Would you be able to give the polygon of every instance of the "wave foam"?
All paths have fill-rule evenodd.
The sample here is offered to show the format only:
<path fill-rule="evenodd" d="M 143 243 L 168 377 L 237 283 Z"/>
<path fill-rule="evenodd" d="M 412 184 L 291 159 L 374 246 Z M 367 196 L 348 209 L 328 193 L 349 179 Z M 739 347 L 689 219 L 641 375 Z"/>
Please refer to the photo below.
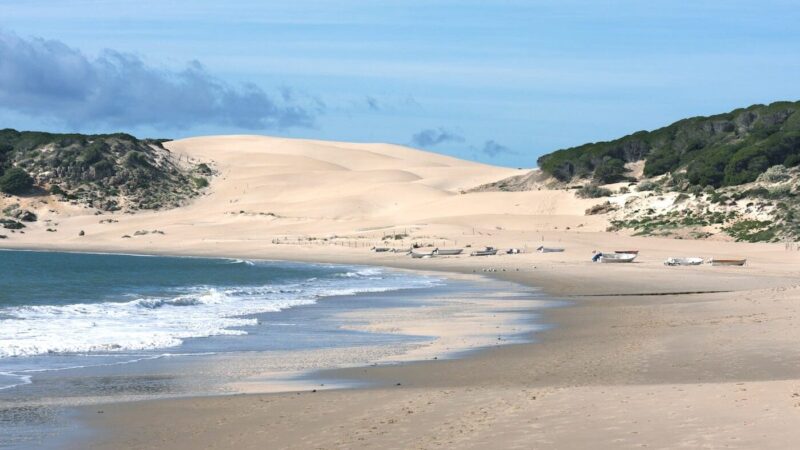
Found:
<path fill-rule="evenodd" d="M 323 297 L 431 286 L 436 280 L 394 274 L 388 275 L 379 269 L 366 268 L 340 274 L 340 278 L 315 280 L 294 284 L 226 288 L 202 286 L 187 288 L 173 296 L 138 298 L 124 302 L 83 303 L 53 306 L 26 306 L 0 309 L 0 358 L 49 354 L 149 350 L 178 346 L 187 338 L 247 334 L 243 327 L 257 325 L 257 319 L 248 316 L 259 313 L 276 312 L 296 306 L 313 303 Z"/>

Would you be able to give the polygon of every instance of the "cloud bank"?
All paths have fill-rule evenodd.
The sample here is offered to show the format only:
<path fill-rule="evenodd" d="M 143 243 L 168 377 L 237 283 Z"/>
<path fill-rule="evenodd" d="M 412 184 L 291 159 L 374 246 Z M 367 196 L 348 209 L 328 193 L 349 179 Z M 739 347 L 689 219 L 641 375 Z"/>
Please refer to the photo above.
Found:
<path fill-rule="evenodd" d="M 205 125 L 229 126 L 252 130 L 313 126 L 315 117 L 321 110 L 320 103 L 312 101 L 307 104 L 285 89 L 273 97 L 254 84 L 235 86 L 213 76 L 197 61 L 189 62 L 182 70 L 172 71 L 151 66 L 135 55 L 108 50 L 93 58 L 59 41 L 36 38 L 26 39 L 0 29 L 0 107 L 27 115 L 53 118 L 76 128 L 83 125 L 106 125 L 120 127 L 150 126 L 177 129 Z"/>
<path fill-rule="evenodd" d="M 486 141 L 481 149 L 481 151 L 490 157 L 493 158 L 501 154 L 508 153 L 514 153 L 512 150 L 505 146 L 500 144 L 493 140 Z"/>
<path fill-rule="evenodd" d="M 415 146 L 425 148 L 434 146 L 448 142 L 464 142 L 464 138 L 460 135 L 440 127 L 437 129 L 425 129 L 413 135 L 410 142 Z"/>

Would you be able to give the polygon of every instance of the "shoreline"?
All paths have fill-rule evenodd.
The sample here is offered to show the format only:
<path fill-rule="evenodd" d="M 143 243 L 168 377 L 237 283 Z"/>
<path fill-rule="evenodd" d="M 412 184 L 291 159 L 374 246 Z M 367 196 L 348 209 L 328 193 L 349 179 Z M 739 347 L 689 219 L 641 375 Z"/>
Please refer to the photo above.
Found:
<path fill-rule="evenodd" d="M 540 321 L 553 326 L 537 333 L 534 342 L 480 350 L 455 360 L 421 361 L 385 366 L 349 368 L 318 372 L 317 376 L 351 380 L 367 385 L 353 389 L 275 394 L 259 394 L 146 401 L 133 404 L 105 405 L 101 416 L 88 407 L 82 416 L 93 429 L 107 431 L 88 440 L 92 448 L 112 448 L 119 445 L 140 449 L 163 441 L 176 448 L 190 448 L 202 441 L 214 449 L 228 446 L 231 430 L 270 429 L 276 447 L 300 448 L 310 443 L 333 447 L 345 446 L 404 445 L 427 439 L 420 447 L 468 444 L 478 448 L 488 431 L 469 419 L 470 440 L 460 441 L 458 435 L 421 423 L 422 433 L 390 432 L 397 413 L 378 406 L 383 403 L 398 405 L 413 397 L 415 412 L 429 404 L 441 404 L 447 413 L 430 411 L 441 426 L 442 415 L 455 414 L 454 410 L 495 404 L 494 398 L 501 398 L 549 417 L 541 419 L 544 424 L 556 419 L 585 420 L 558 402 L 541 401 L 567 396 L 568 404 L 598 395 L 591 386 L 599 386 L 609 396 L 603 402 L 634 396 L 643 404 L 634 407 L 629 416 L 643 415 L 653 407 L 642 390 L 686 394 L 674 399 L 677 404 L 694 403 L 688 396 L 701 397 L 719 389 L 725 396 L 742 389 L 743 383 L 759 385 L 763 391 L 786 390 L 800 375 L 792 364 L 769 364 L 756 371 L 758 364 L 741 365 L 738 371 L 710 370 L 726 363 L 718 359 L 692 368 L 679 363 L 696 356 L 681 357 L 673 352 L 657 361 L 659 367 L 642 371 L 641 360 L 630 361 L 630 354 L 641 356 L 643 347 L 656 346 L 664 337 L 664 327 L 655 326 L 649 331 L 636 326 L 631 333 L 614 334 L 626 327 L 622 324 L 643 319 L 635 310 L 653 308 L 652 299 L 681 308 L 692 308 L 729 297 L 730 293 L 671 294 L 663 289 L 641 290 L 642 285 L 653 286 L 653 279 L 620 281 L 591 277 L 592 291 L 605 291 L 613 284 L 615 296 L 585 297 L 587 278 L 583 273 L 564 273 L 560 268 L 526 272 L 511 271 L 486 273 L 476 272 L 478 266 L 450 261 L 442 265 L 426 264 L 426 271 L 486 276 L 540 288 L 550 296 L 569 299 L 568 304 L 539 311 Z M 730 283 L 727 274 L 718 270 L 680 271 L 687 276 L 678 287 L 730 290 L 740 293 L 785 288 L 793 281 L 782 274 L 735 273 L 739 283 Z M 511 447 L 529 442 L 528 437 L 540 433 L 558 448 L 585 446 L 597 439 L 610 444 L 615 432 L 592 437 L 586 432 L 571 434 L 557 426 L 550 432 L 512 430 L 504 424 L 505 440 Z M 176 430 L 170 431 L 156 426 L 164 411 L 193 411 L 194 419 L 180 419 Z M 344 258 L 314 258 L 318 262 L 342 262 L 408 269 L 408 261 L 381 264 L 368 257 L 357 262 Z M 668 427 L 674 435 L 640 434 L 631 442 L 675 442 L 676 429 Z M 376 413 L 372 426 L 363 428 L 361 407 Z M 255 448 L 264 442 L 256 438 L 235 440 L 243 448 Z M 258 405 L 272 405 L 260 415 L 266 424 L 252 422 L 259 415 L 249 412 Z M 213 424 L 218 417 L 236 417 L 242 423 L 225 425 Z M 519 417 L 508 417 L 495 408 L 495 420 L 508 420 L 519 425 Z M 332 436 L 307 426 L 324 423 Z M 273 420 L 270 412 L 281 410 L 283 420 Z M 636 295 L 643 292 L 658 292 L 656 297 Z M 306 419 L 310 407 L 321 410 Z M 334 432 L 335 424 L 345 424 L 339 432 Z M 776 448 L 785 440 L 775 439 Z M 710 414 L 705 420 L 717 423 Z M 723 417 L 726 427 L 733 422 Z M 204 441 L 194 440 L 196 432 Z M 627 270 L 650 269 L 642 266 Z"/>
<path fill-rule="evenodd" d="M 445 360 L 468 357 L 477 352 L 500 345 L 506 345 L 532 335 L 538 323 L 531 320 L 531 311 L 539 312 L 546 306 L 541 303 L 545 300 L 520 285 L 494 280 L 484 280 L 488 277 L 473 274 L 433 272 L 347 262 L 347 266 L 364 267 L 380 267 L 390 271 L 411 272 L 446 279 L 446 283 L 457 283 L 445 291 L 424 289 L 398 289 L 388 294 L 405 292 L 420 301 L 431 295 L 429 305 L 380 307 L 365 311 L 344 311 L 336 314 L 333 319 L 343 322 L 344 328 L 362 332 L 395 334 L 415 337 L 430 336 L 435 338 L 418 345 L 412 345 L 398 354 L 339 368 L 313 367 L 294 373 L 263 373 L 254 380 L 243 379 L 223 384 L 233 388 L 233 393 L 208 392 L 149 399 L 124 398 L 90 399 L 82 405 L 68 406 L 71 410 L 92 412 L 98 407 L 128 403 L 168 401 L 247 394 L 279 393 L 331 389 L 345 389 L 377 386 L 373 381 L 367 383 L 333 375 L 338 370 L 363 368 L 377 365 L 394 366 L 430 359 Z M 490 283 L 495 294 L 519 296 L 520 300 L 487 298 L 481 304 L 462 296 L 475 289 L 468 284 L 459 286 L 462 281 L 468 283 Z M 499 328 L 490 332 L 504 337 L 501 342 L 495 343 L 477 335 L 473 337 L 467 329 L 471 326 L 495 328 Z M 267 353 L 255 351 L 252 355 L 217 354 L 227 366 L 238 358 L 265 358 Z M 109 252 L 70 252 L 84 254 L 123 255 Z M 297 261 L 247 258 L 256 261 L 278 261 L 290 263 Z M 162 257 L 154 254 L 143 255 L 127 253 L 123 256 Z M 468 311 L 475 319 L 455 317 Z M 210 258 L 208 256 L 180 255 L 178 257 Z M 429 316 L 433 313 L 443 316 L 444 321 Z M 359 297 L 365 294 L 345 295 L 341 298 Z M 404 318 L 404 308 L 410 311 L 410 316 Z M 427 311 L 420 317 L 419 307 Z M 392 330 L 385 329 L 387 323 L 391 323 Z M 220 256 L 215 258 L 234 259 L 238 258 Z M 206 365 L 215 364 L 212 357 Z M 445 315 L 456 320 L 446 320 Z M 513 316 L 501 317 L 512 312 Z M 454 307 L 461 312 L 453 313 Z M 318 385 L 324 381 L 324 388 Z"/>

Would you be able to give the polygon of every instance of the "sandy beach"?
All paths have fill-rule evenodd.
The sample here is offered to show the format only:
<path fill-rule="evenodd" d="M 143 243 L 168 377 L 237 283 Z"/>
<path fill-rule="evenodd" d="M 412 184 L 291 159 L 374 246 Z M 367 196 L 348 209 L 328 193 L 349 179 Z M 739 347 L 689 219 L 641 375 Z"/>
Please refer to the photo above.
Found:
<path fill-rule="evenodd" d="M 607 232 L 603 217 L 583 215 L 597 200 L 578 200 L 570 191 L 468 192 L 476 186 L 517 174 L 518 170 L 493 167 L 391 145 L 330 143 L 244 136 L 187 139 L 166 144 L 177 156 L 210 162 L 218 173 L 205 196 L 182 208 L 158 212 L 96 215 L 75 205 L 26 199 L 41 221 L 1 243 L 6 248 L 238 257 L 350 263 L 493 277 L 537 288 L 568 305 L 543 311 L 541 320 L 553 327 L 533 334 L 533 343 L 503 345 L 462 358 L 344 369 L 322 374 L 328 378 L 371 382 L 369 388 L 208 397 L 112 404 L 84 409 L 81 420 L 97 431 L 75 448 L 766 448 L 788 448 L 800 437 L 800 401 L 798 252 L 786 251 L 783 245 L 645 238 Z M 527 253 L 480 258 L 467 256 L 413 260 L 399 253 L 372 253 L 372 245 L 407 248 L 413 241 L 442 247 L 487 246 L 526 248 Z M 745 267 L 664 267 L 661 261 L 670 256 L 747 257 Z M 590 252 L 637 248 L 641 254 L 634 264 L 592 264 Z M 532 251 L 541 244 L 565 247 L 564 253 L 539 254 Z"/>

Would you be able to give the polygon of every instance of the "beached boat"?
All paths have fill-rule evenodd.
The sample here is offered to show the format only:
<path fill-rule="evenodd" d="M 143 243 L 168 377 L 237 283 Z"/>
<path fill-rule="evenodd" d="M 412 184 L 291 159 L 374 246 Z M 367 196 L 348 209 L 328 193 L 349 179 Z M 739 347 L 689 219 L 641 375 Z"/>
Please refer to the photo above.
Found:
<path fill-rule="evenodd" d="M 637 255 L 632 253 L 602 253 L 598 259 L 600 263 L 628 263 L 633 262 Z"/>
<path fill-rule="evenodd" d="M 565 248 L 551 247 L 547 247 L 541 246 L 536 249 L 536 250 L 541 253 L 549 253 L 560 252 L 564 252 Z"/>
<path fill-rule="evenodd" d="M 392 251 L 392 249 L 387 247 L 373 247 L 372 250 L 374 252 L 379 252 L 377 253 L 384 252 L 388 252 Z"/>
<path fill-rule="evenodd" d="M 744 266 L 746 263 L 746 259 L 712 259 L 711 262 L 712 266 Z"/>
<path fill-rule="evenodd" d="M 435 253 L 439 256 L 449 256 L 460 255 L 463 251 L 463 249 L 458 248 L 460 249 L 437 249 Z"/>
<path fill-rule="evenodd" d="M 664 264 L 668 266 L 687 266 L 700 265 L 704 263 L 704 259 L 699 257 L 670 257 L 665 260 Z"/>
<path fill-rule="evenodd" d="M 492 247 L 487 247 L 483 250 L 478 250 L 471 252 L 470 256 L 489 256 L 496 255 L 498 251 L 498 250 Z"/>
<path fill-rule="evenodd" d="M 427 251 L 419 251 L 411 250 L 410 254 L 412 258 L 430 258 L 434 256 L 436 250 L 434 248 L 433 250 Z"/>

